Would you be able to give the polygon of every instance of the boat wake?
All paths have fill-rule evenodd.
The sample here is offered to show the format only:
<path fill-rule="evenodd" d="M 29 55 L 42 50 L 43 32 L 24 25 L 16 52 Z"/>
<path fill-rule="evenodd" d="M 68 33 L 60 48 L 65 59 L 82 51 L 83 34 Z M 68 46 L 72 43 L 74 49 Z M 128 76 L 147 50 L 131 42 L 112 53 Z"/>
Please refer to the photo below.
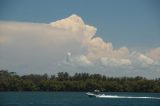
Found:
<path fill-rule="evenodd" d="M 107 95 L 103 94 L 101 95 L 96 95 L 97 98 L 127 98 L 140 99 L 160 99 L 160 98 L 156 97 L 141 97 L 127 96 L 123 96 L 111 95 Z"/>

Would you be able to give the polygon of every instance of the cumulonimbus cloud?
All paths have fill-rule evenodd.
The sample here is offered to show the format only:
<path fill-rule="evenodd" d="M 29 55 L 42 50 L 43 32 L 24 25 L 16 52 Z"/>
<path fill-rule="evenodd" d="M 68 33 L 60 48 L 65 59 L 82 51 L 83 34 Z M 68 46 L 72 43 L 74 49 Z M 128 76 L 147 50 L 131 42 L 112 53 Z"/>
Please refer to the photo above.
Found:
<path fill-rule="evenodd" d="M 59 70 L 59 65 L 66 67 L 71 67 L 68 69 L 81 70 L 76 67 L 84 67 L 88 69 L 84 71 L 90 70 L 102 72 L 98 69 L 96 70 L 92 68 L 98 67 L 102 67 L 103 72 L 107 71 L 105 68 L 113 69 L 118 68 L 131 71 L 139 70 L 143 71 L 151 66 L 152 71 L 156 69 L 156 74 L 160 75 L 160 48 L 154 48 L 147 52 L 143 53 L 136 51 L 130 51 L 127 47 L 123 47 L 116 49 L 113 47 L 111 42 L 104 42 L 102 38 L 96 36 L 95 34 L 97 30 L 94 26 L 86 25 L 82 18 L 76 15 L 71 15 L 71 16 L 48 24 L 42 23 L 33 23 L 11 22 L 0 22 L 0 48 L 1 52 L 0 57 L 1 57 L 0 62 L 0 67 L 3 68 L 18 70 L 23 70 L 24 68 L 27 70 L 39 70 L 43 69 L 41 72 L 45 69 L 47 69 L 51 72 L 54 67 L 56 71 Z M 67 71 L 66 68 L 61 68 L 60 72 L 61 71 Z M 136 72 L 135 75 L 139 75 Z M 118 71 L 123 71 L 122 69 Z M 117 76 L 119 73 L 117 71 Z"/>

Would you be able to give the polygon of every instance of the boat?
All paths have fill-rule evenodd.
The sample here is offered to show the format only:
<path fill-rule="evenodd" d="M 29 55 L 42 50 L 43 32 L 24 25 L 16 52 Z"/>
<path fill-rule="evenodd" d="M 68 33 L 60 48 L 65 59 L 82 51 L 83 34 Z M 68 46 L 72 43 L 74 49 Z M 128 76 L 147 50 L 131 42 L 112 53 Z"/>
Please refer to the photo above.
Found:
<path fill-rule="evenodd" d="M 86 95 L 88 95 L 90 97 L 98 97 L 102 95 L 103 95 L 105 94 L 101 94 L 99 90 L 94 90 L 94 92 L 87 92 Z"/>

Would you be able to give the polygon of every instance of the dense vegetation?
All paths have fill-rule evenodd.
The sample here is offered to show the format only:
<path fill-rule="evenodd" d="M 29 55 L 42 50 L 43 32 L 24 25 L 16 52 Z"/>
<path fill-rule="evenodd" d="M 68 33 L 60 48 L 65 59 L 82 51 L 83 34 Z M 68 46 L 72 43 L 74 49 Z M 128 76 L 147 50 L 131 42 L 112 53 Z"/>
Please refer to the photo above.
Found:
<path fill-rule="evenodd" d="M 6 70 L 0 70 L 0 91 L 92 91 L 95 89 L 99 89 L 103 91 L 122 92 L 160 92 L 160 78 L 158 79 L 153 79 L 151 80 L 141 77 L 127 78 L 129 77 L 114 78 L 103 76 L 99 74 L 78 73 L 75 73 L 75 75 L 71 76 L 66 72 L 60 72 L 56 75 L 51 75 L 50 78 L 47 74 L 41 75 L 33 74 L 20 76 L 18 75 L 14 72 L 9 72 Z"/>

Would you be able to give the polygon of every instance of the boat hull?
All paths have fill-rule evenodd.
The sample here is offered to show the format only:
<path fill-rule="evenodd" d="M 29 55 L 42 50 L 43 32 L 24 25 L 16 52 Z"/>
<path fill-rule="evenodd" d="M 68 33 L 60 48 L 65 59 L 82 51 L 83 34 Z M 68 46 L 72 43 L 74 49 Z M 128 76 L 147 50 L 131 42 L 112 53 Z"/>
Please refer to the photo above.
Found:
<path fill-rule="evenodd" d="M 88 92 L 89 93 L 85 93 L 90 97 L 96 97 L 96 95 L 92 93 Z"/>

